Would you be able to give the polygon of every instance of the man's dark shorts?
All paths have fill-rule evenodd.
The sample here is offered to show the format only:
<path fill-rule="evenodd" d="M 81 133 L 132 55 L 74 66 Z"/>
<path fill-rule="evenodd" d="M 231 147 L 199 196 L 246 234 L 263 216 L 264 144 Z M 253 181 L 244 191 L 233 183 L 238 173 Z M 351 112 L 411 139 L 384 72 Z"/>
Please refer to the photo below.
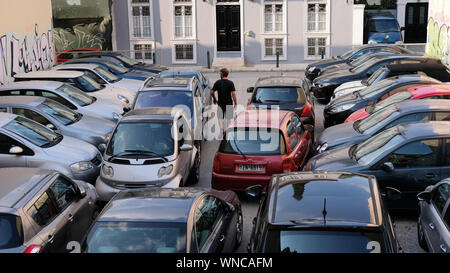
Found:
<path fill-rule="evenodd" d="M 217 105 L 219 106 L 217 112 L 217 116 L 219 120 L 226 119 L 226 120 L 230 120 L 234 118 L 234 109 L 232 105 L 225 106 L 221 105 Z"/>

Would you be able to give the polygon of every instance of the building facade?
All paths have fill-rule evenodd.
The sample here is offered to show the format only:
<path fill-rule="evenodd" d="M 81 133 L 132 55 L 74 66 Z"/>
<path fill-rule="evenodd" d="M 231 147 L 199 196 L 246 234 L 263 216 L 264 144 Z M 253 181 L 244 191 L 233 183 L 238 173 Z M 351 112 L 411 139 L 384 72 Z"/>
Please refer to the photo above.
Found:
<path fill-rule="evenodd" d="M 432 56 L 438 57 L 442 59 L 445 63 L 450 64 L 450 59 L 449 55 L 450 51 L 450 1 L 446 0 L 430 0 L 430 7 L 428 22 L 428 33 L 427 40 L 426 53 Z"/>
<path fill-rule="evenodd" d="M 300 63 L 342 53 L 351 48 L 362 43 L 364 5 L 355 5 L 352 0 L 113 0 L 113 30 L 114 34 L 113 49 L 126 52 L 131 51 L 131 56 L 149 62 L 153 61 L 151 52 L 155 52 L 155 62 L 169 66 L 186 65 L 207 66 L 208 56 L 211 63 L 217 65 L 227 64 L 242 65 L 268 64 L 275 62 L 278 52 L 280 63 Z"/>
<path fill-rule="evenodd" d="M 405 29 L 403 33 L 405 43 L 426 43 L 429 6 L 429 0 L 397 0 L 397 19 L 401 27 Z"/>

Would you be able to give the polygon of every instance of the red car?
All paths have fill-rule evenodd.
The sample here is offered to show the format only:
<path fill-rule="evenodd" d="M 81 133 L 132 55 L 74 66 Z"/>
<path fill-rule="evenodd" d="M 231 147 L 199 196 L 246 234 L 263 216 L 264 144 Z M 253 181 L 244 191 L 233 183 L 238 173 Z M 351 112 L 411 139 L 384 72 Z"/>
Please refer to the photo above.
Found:
<path fill-rule="evenodd" d="M 239 114 L 227 130 L 215 156 L 212 177 L 212 188 L 224 190 L 244 191 L 248 187 L 255 185 L 260 185 L 265 189 L 272 175 L 287 172 L 301 170 L 312 147 L 312 133 L 314 129 L 312 125 L 303 125 L 295 112 L 271 110 L 248 110 Z"/>
<path fill-rule="evenodd" d="M 91 48 L 78 48 L 74 49 L 68 49 L 63 51 L 57 55 L 57 62 L 59 63 L 63 63 L 69 60 L 78 58 L 78 54 L 87 53 L 85 52 L 92 51 L 101 51 L 101 49 Z"/>
<path fill-rule="evenodd" d="M 367 117 L 373 113 L 391 104 L 406 100 L 413 99 L 450 99 L 450 84 L 432 84 L 430 85 L 425 85 L 413 86 L 402 90 L 382 100 L 371 106 L 366 107 L 359 110 L 350 115 L 344 122 L 350 122 L 359 120 L 363 119 Z"/>

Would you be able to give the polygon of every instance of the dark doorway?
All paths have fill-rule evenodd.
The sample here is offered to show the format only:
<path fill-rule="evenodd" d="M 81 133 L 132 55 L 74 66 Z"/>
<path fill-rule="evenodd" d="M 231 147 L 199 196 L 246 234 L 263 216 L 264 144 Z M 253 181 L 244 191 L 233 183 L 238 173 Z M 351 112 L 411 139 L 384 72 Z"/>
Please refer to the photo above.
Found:
<path fill-rule="evenodd" d="M 216 5 L 216 15 L 217 37 L 217 51 L 241 51 L 240 30 L 240 5 Z"/>
<path fill-rule="evenodd" d="M 409 3 L 406 5 L 405 22 L 405 43 L 425 43 L 427 38 L 428 8 L 428 3 Z"/>

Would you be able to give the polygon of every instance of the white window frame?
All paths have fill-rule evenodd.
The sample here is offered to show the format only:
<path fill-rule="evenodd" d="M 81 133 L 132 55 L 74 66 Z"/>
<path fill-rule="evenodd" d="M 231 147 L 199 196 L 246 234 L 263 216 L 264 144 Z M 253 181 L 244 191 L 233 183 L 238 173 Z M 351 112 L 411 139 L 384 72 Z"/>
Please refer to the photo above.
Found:
<path fill-rule="evenodd" d="M 135 51 L 134 46 L 137 45 L 143 45 L 150 44 L 152 47 L 152 53 L 156 52 L 155 51 L 155 45 L 156 45 L 155 41 L 142 40 L 138 40 L 136 41 L 130 41 L 130 57 L 131 55 L 132 59 L 135 59 Z M 152 59 L 137 59 L 135 60 L 143 61 L 149 63 L 153 63 L 153 53 L 152 55 Z"/>
<path fill-rule="evenodd" d="M 173 41 L 172 44 L 172 63 L 175 64 L 196 64 L 197 62 L 197 42 L 195 41 Z M 193 59 L 191 60 L 177 60 L 176 57 L 176 45 L 192 45 L 193 47 Z"/>
<path fill-rule="evenodd" d="M 323 38 L 326 40 L 325 47 L 325 51 L 324 58 L 325 58 L 329 57 L 330 53 L 330 36 L 323 35 L 317 34 L 311 34 L 306 37 L 305 48 L 305 60 L 316 60 L 321 59 L 321 55 L 317 55 L 313 56 L 308 55 L 308 47 L 309 49 L 308 43 L 308 39 L 312 39 Z M 316 45 L 316 48 L 318 48 L 318 45 Z"/>
<path fill-rule="evenodd" d="M 276 54 L 271 56 L 266 56 L 265 53 L 266 46 L 265 45 L 265 40 L 268 39 L 283 39 L 283 55 L 280 55 L 278 60 L 285 61 L 287 60 L 287 43 L 288 45 L 287 37 L 288 39 L 287 35 L 277 35 L 263 36 L 263 34 L 260 42 L 261 44 L 261 59 L 264 61 L 272 61 L 276 60 Z"/>
<path fill-rule="evenodd" d="M 261 11 L 262 16 L 261 17 L 261 33 L 264 34 L 287 34 L 287 0 L 280 1 L 262 0 Z M 281 31 L 274 31 L 276 30 L 270 31 L 266 31 L 265 28 L 265 6 L 268 5 L 280 5 L 280 3 L 283 7 L 283 19 L 282 24 L 283 22 L 283 27 Z M 275 29 L 275 22 L 276 24 L 275 16 L 273 16 L 272 21 L 273 25 L 273 29 Z"/>
<path fill-rule="evenodd" d="M 326 38 L 326 46 L 324 58 L 330 57 L 330 43 L 331 39 L 330 24 L 331 4 L 331 0 L 305 0 L 304 8 L 305 12 L 304 21 L 304 60 L 316 60 L 321 59 L 321 55 L 313 56 L 308 56 L 308 38 Z M 315 31 L 308 31 L 308 4 L 326 4 L 326 26 L 324 31 L 317 31 L 317 24 Z M 316 24 L 318 21 L 316 17 L 316 19 Z"/>
<path fill-rule="evenodd" d="M 197 0 L 191 0 L 191 2 L 181 3 L 175 3 L 174 0 L 169 0 L 172 4 L 171 12 L 172 30 L 172 41 L 179 41 L 177 40 L 189 41 L 196 40 L 197 36 L 197 27 L 196 4 Z M 184 19 L 183 22 L 183 37 L 176 37 L 175 34 L 175 7 L 178 6 L 188 6 L 189 4 L 192 8 L 192 36 L 188 37 L 186 37 L 184 31 L 185 33 Z"/>
<path fill-rule="evenodd" d="M 265 39 L 283 39 L 283 55 L 279 55 L 279 60 L 284 61 L 288 60 L 288 36 L 287 32 L 288 28 L 287 24 L 288 10 L 288 4 L 287 0 L 279 1 L 261 0 L 261 32 L 260 30 L 261 59 L 263 61 L 272 61 L 276 60 L 276 55 L 270 56 L 265 56 Z M 281 4 L 283 7 L 283 26 L 282 31 L 275 31 L 265 32 L 265 5 L 274 5 Z M 275 15 L 273 18 L 273 29 L 275 29 Z"/>
<path fill-rule="evenodd" d="M 140 3 L 138 4 L 132 3 L 132 0 L 128 0 L 128 14 L 129 26 L 129 30 L 130 42 L 131 40 L 135 41 L 142 40 L 149 41 L 147 40 L 153 41 L 154 39 L 154 14 L 153 10 L 154 6 L 153 4 L 153 0 L 149 0 L 150 16 L 150 29 L 151 33 L 150 37 L 136 37 L 134 36 L 134 32 L 133 25 L 134 27 L 133 16 L 133 6 L 142 6 L 146 4 L 144 3 Z M 141 27 L 142 29 L 142 25 L 141 23 Z"/>

